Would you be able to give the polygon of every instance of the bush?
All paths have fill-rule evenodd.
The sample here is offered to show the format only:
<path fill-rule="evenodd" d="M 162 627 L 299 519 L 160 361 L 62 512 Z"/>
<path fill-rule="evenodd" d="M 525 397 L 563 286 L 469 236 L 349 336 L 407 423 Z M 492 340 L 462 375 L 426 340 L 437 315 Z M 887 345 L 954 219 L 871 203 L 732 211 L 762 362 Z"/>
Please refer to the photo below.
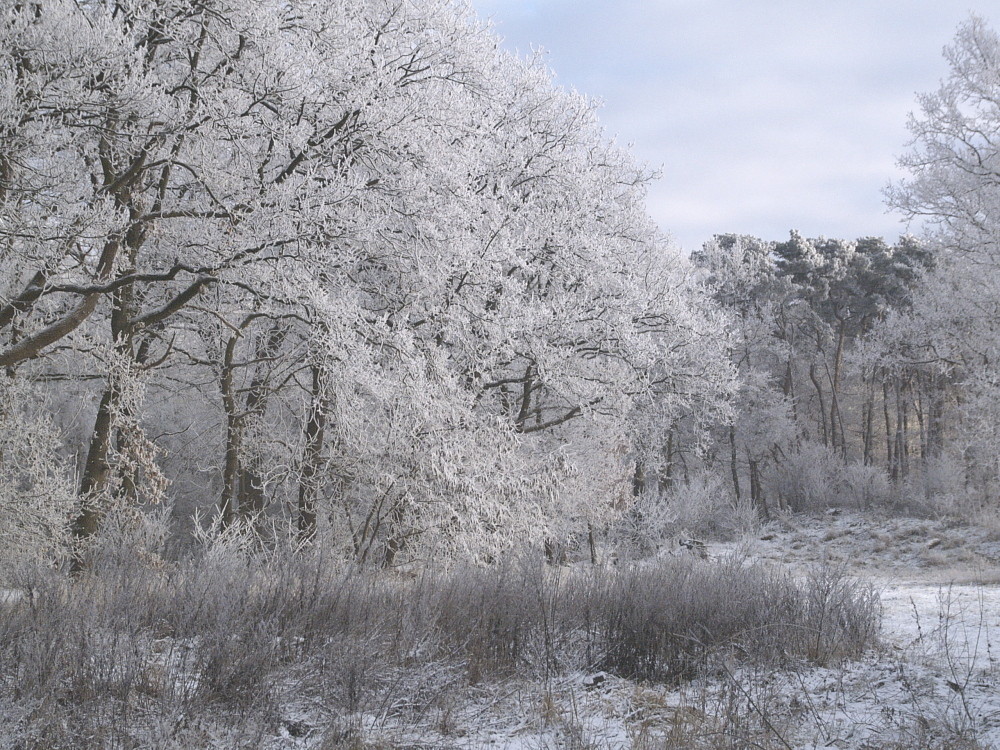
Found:
<path fill-rule="evenodd" d="M 882 468 L 868 465 L 858 461 L 846 462 L 830 448 L 817 444 L 803 444 L 798 451 L 787 456 L 774 474 L 772 493 L 784 500 L 784 505 L 794 512 L 800 512 L 834 507 L 867 508 L 890 504 L 894 498 L 894 491 L 888 476 Z"/>
<path fill-rule="evenodd" d="M 710 472 L 701 472 L 693 475 L 689 481 L 678 483 L 666 491 L 651 490 L 636 498 L 634 505 L 617 520 L 612 530 L 612 540 L 618 548 L 643 556 L 655 553 L 677 537 L 691 535 L 710 539 L 731 540 L 754 528 L 760 521 L 755 510 L 748 501 L 734 506 L 731 495 L 722 478 Z"/>
<path fill-rule="evenodd" d="M 107 557 L 101 570 L 70 581 L 41 571 L 32 582 L 33 598 L 0 607 L 0 746 L 24 748 L 149 747 L 254 747 L 305 720 L 312 731 L 348 732 L 364 716 L 373 721 L 417 721 L 433 710 L 444 710 L 473 685 L 519 677 L 541 679 L 575 670 L 602 669 L 624 677 L 675 682 L 695 675 L 722 650 L 768 665 L 795 658 L 821 662 L 855 655 L 873 643 L 878 627 L 877 597 L 832 574 L 804 582 L 737 559 L 713 563 L 675 558 L 654 566 L 565 569 L 522 560 L 496 567 L 429 570 L 412 578 L 337 568 L 317 553 L 274 553 L 268 561 L 232 550 L 191 558 L 168 567 L 115 567 Z"/>

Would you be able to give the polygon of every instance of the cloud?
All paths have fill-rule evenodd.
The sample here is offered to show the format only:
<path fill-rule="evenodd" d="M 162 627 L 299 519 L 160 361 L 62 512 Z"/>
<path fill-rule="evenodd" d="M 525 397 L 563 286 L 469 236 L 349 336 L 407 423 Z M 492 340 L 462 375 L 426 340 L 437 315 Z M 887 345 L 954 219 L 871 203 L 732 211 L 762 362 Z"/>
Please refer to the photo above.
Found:
<path fill-rule="evenodd" d="M 618 0 L 473 0 L 479 14 L 492 16 L 509 49 L 546 48 L 559 83 L 603 100 L 602 119 L 610 135 L 632 145 L 636 159 L 662 169 L 664 179 L 650 190 L 649 207 L 653 217 L 689 250 L 717 232 L 737 231 L 784 237 L 793 226 L 808 234 L 855 236 L 903 231 L 898 219 L 886 215 L 880 191 L 889 180 L 900 177 L 894 161 L 909 139 L 904 125 L 917 92 L 932 90 L 947 71 L 940 52 L 970 9 L 964 2 L 915 0 L 845 1 L 823 4 L 786 0 Z"/>

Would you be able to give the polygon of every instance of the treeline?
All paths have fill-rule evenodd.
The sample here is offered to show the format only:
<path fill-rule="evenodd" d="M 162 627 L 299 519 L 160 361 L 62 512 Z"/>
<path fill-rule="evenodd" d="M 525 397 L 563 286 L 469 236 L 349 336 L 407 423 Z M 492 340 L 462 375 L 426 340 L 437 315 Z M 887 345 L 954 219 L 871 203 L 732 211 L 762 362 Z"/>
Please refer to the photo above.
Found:
<path fill-rule="evenodd" d="M 913 511 L 971 516 L 994 513 L 998 489 L 995 439 L 997 424 L 996 364 L 997 298 L 968 275 L 988 272 L 994 261 L 981 255 L 946 253 L 933 241 L 904 236 L 893 246 L 874 236 L 851 241 L 823 238 L 808 239 L 793 231 L 788 242 L 767 242 L 750 236 L 718 235 L 694 256 L 716 301 L 730 313 L 731 359 L 740 376 L 734 420 L 716 430 L 714 444 L 696 465 L 717 477 L 726 472 L 726 488 L 736 504 L 746 501 L 765 519 L 776 509 L 795 510 L 841 504 L 857 507 L 897 506 Z"/>
<path fill-rule="evenodd" d="M 1000 37 L 975 16 L 960 27 L 953 45 L 944 51 L 951 70 L 938 91 L 919 97 L 920 110 L 909 122 L 914 144 L 901 161 L 911 176 L 886 190 L 889 205 L 908 219 L 925 221 L 922 239 L 904 236 L 894 246 L 871 236 L 855 240 L 807 239 L 794 231 L 785 242 L 766 242 L 749 236 L 719 235 L 694 257 L 705 271 L 713 298 L 730 312 L 731 358 L 741 377 L 735 417 L 726 429 L 718 429 L 707 467 L 718 474 L 727 463 L 729 489 L 738 504 L 746 498 L 765 517 L 776 507 L 797 508 L 841 502 L 859 505 L 896 504 L 916 511 L 994 518 L 999 493 L 997 436 L 1000 432 L 1000 285 L 1000 190 L 995 173 L 1000 160 L 1000 115 L 995 107 L 1000 90 Z"/>
<path fill-rule="evenodd" d="M 905 484 L 912 472 L 940 456 L 945 438 L 945 408 L 950 396 L 945 380 L 932 371 L 892 361 L 886 349 L 886 326 L 893 315 L 908 315 L 923 278 L 932 270 L 934 257 L 925 244 L 906 236 L 891 246 L 881 238 L 867 237 L 852 241 L 823 238 L 808 239 L 793 231 L 786 242 L 767 242 L 751 236 L 718 235 L 693 257 L 706 272 L 708 286 L 717 302 L 731 314 L 731 358 L 740 375 L 741 388 L 735 401 L 736 417 L 717 437 L 715 463 L 728 463 L 728 486 L 737 504 L 747 498 L 765 518 L 775 507 L 796 509 L 815 501 L 871 503 L 874 491 L 885 495 L 889 486 L 882 479 Z M 837 481 L 849 496 L 838 499 Z"/>
<path fill-rule="evenodd" d="M 106 526 L 142 528 L 153 504 L 167 507 L 166 530 L 144 537 L 149 554 L 161 554 L 168 539 L 229 534 L 263 547 L 285 537 L 367 566 L 456 557 L 492 562 L 520 544 L 558 552 L 675 530 L 695 497 L 759 515 L 836 500 L 869 503 L 921 487 L 926 499 L 973 488 L 986 498 L 997 476 L 990 440 L 997 296 L 962 258 L 994 263 L 989 177 L 934 199 L 916 158 L 914 182 L 897 186 L 894 202 L 906 212 L 941 217 L 943 230 L 925 241 L 791 239 L 776 243 L 734 235 L 717 236 L 688 264 L 658 234 L 642 206 L 648 175 L 603 135 L 590 101 L 555 87 L 542 64 L 506 55 L 489 29 L 452 2 L 245 3 L 238 0 L 86 2 L 45 0 L 6 7 L 1 22 L 0 122 L 0 538 L 10 560 L 55 560 L 81 567 Z M 956 50 L 996 49 L 995 35 L 975 21 L 961 31 Z M 951 209 L 979 188 L 983 198 L 968 210 L 973 234 Z M 959 308 L 968 313 L 941 336 L 936 323 Z M 953 169 L 965 179 L 978 168 L 959 159 Z M 951 116 L 926 99 L 926 118 Z M 953 87 L 973 68 L 957 62 Z"/>

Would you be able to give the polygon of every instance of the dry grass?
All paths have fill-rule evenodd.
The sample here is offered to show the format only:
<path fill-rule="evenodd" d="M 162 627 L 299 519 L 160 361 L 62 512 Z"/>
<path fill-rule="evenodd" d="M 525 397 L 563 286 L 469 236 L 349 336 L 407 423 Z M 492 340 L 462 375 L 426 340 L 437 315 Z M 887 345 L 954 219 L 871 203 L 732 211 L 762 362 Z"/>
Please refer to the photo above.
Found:
<path fill-rule="evenodd" d="M 528 562 L 495 567 L 426 571 L 413 579 L 341 568 L 317 555 L 276 556 L 266 561 L 243 555 L 199 555 L 160 570 L 122 563 L 71 581 L 42 571 L 28 581 L 34 595 L 0 610 L 0 746 L 20 749 L 260 747 L 268 737 L 309 736 L 323 747 L 362 747 L 363 723 L 398 721 L 447 725 L 449 708 L 481 683 L 493 684 L 514 676 L 541 680 L 573 670 L 600 669 L 628 678 L 676 682 L 710 669 L 720 653 L 745 663 L 772 664 L 803 658 L 822 663 L 856 655 L 876 640 L 879 613 L 876 595 L 833 573 L 821 572 L 805 583 L 738 559 L 715 563 L 678 559 L 652 567 L 566 570 Z"/>

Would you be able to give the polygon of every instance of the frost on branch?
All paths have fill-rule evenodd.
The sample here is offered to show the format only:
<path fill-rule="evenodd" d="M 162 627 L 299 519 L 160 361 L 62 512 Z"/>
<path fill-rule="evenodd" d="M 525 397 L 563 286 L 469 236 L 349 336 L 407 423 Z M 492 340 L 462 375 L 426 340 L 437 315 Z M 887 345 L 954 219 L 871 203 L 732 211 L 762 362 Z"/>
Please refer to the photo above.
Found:
<path fill-rule="evenodd" d="M 50 419 L 38 411 L 32 384 L 0 375 L 0 572 L 0 583 L 4 583 L 3 576 L 8 575 L 24 564 L 58 559 L 67 552 L 70 535 L 69 524 L 76 506 L 76 498 L 65 467 L 59 456 L 60 445 L 59 436 Z"/>
<path fill-rule="evenodd" d="M 444 1 L 188 4 L 124 2 L 109 10 L 100 4 L 42 0 L 36 13 L 11 5 L 0 32 L 11 75 L 0 82 L 6 107 L 0 127 L 0 231 L 5 242 L 0 311 L 0 367 L 33 368 L 67 378 L 99 403 L 81 452 L 79 537 L 95 535 L 111 501 L 143 502 L 164 494 L 188 514 L 215 506 L 223 527 L 293 528 L 303 542 L 321 539 L 352 558 L 381 563 L 438 554 L 495 558 L 514 545 L 570 537 L 611 517 L 630 496 L 629 478 L 643 442 L 676 421 L 700 426 L 725 409 L 732 376 L 718 337 L 720 321 L 644 212 L 644 189 L 650 175 L 604 135 L 591 100 L 556 87 L 543 63 L 509 56 L 468 10 Z"/>

